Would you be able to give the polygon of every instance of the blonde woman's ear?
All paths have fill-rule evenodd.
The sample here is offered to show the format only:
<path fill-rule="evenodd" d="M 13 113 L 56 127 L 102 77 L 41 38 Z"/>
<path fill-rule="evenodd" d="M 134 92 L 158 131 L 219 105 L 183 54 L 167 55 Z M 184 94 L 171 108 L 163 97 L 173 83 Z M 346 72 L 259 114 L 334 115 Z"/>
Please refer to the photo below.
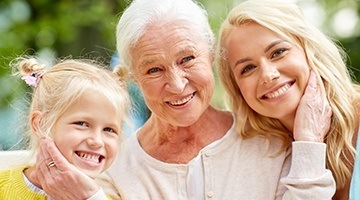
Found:
<path fill-rule="evenodd" d="M 41 129 L 43 113 L 39 111 L 35 111 L 31 114 L 30 119 L 30 124 L 32 132 L 38 137 L 40 138 L 44 138 L 45 137 L 44 133 Z"/>

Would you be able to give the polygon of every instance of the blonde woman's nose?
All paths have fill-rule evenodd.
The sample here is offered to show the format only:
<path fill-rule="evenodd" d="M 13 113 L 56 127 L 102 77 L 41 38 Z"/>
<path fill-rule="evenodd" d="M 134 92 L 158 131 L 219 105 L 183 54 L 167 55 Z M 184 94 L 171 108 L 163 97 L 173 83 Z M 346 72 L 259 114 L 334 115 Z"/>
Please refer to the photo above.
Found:
<path fill-rule="evenodd" d="M 276 67 L 275 66 L 271 66 L 267 65 L 261 67 L 262 74 L 261 79 L 261 84 L 264 85 L 268 84 L 277 79 L 280 77 L 280 73 Z"/>

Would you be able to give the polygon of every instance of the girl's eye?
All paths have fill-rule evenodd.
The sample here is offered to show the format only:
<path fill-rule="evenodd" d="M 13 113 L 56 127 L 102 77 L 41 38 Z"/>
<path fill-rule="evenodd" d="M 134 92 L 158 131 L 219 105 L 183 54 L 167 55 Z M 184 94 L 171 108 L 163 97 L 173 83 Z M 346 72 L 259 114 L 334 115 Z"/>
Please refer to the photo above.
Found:
<path fill-rule="evenodd" d="M 253 69 L 257 67 L 253 65 L 248 65 L 246 66 L 242 69 L 241 74 L 244 74 Z"/>
<path fill-rule="evenodd" d="M 108 128 L 104 128 L 104 131 L 117 134 L 117 133 L 114 129 L 107 127 Z"/>
<path fill-rule="evenodd" d="M 80 121 L 79 122 L 75 122 L 74 124 L 85 127 L 88 127 L 88 124 L 86 122 Z"/>
<path fill-rule="evenodd" d="M 192 56 L 186 56 L 188 57 L 184 57 L 181 61 L 181 63 L 185 63 L 190 61 L 194 59 L 196 57 Z"/>
<path fill-rule="evenodd" d="M 287 50 L 283 48 L 281 49 L 279 49 L 274 52 L 272 56 L 272 58 L 275 58 L 279 56 L 285 52 Z"/>
<path fill-rule="evenodd" d="M 119 134 L 118 133 L 115 129 L 107 127 L 108 128 L 104 128 L 104 131 L 107 132 L 115 134 Z"/>
<path fill-rule="evenodd" d="M 152 74 L 160 71 L 160 69 L 158 68 L 152 68 L 148 70 L 147 73 L 148 74 Z"/>

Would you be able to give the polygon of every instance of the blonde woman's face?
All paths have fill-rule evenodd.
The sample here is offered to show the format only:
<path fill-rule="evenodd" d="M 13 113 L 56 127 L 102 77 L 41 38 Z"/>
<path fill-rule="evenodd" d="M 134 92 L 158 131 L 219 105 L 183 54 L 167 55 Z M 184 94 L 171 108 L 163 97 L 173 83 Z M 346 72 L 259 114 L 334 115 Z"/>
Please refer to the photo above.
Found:
<path fill-rule="evenodd" d="M 309 66 L 304 51 L 300 48 L 286 41 L 273 32 L 255 23 L 251 23 L 240 27 L 235 27 L 230 33 L 227 39 L 225 47 L 228 52 L 228 61 L 235 78 L 240 91 L 248 105 L 256 112 L 264 116 L 279 119 L 283 124 L 291 122 L 294 120 L 296 109 L 305 90 L 309 76 Z"/>
<path fill-rule="evenodd" d="M 110 166 L 114 159 L 119 146 L 121 125 L 112 106 L 99 94 L 90 90 L 83 95 L 73 104 L 65 112 L 57 121 L 52 130 L 53 139 L 60 151 L 68 161 L 80 169 L 85 174 L 93 178 L 95 177 Z"/>

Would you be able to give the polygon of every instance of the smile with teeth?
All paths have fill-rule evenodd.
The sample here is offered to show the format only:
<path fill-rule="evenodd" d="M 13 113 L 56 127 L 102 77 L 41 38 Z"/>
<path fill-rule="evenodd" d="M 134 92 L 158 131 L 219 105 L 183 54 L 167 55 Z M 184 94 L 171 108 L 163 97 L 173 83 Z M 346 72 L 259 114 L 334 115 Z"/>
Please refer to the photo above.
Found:
<path fill-rule="evenodd" d="M 285 85 L 281 87 L 275 91 L 264 95 L 263 98 L 270 99 L 276 98 L 283 94 L 284 93 L 290 88 L 290 84 L 285 84 Z"/>
<path fill-rule="evenodd" d="M 88 161 L 94 162 L 96 163 L 100 163 L 101 161 L 104 157 L 105 156 L 99 155 L 89 154 L 84 152 L 80 152 L 78 151 L 76 152 L 75 152 L 80 158 L 85 160 Z"/>
<path fill-rule="evenodd" d="M 170 101 L 166 102 L 173 106 L 178 106 L 183 105 L 189 101 L 193 98 L 195 93 L 192 93 L 192 94 L 184 98 L 179 100 Z"/>

